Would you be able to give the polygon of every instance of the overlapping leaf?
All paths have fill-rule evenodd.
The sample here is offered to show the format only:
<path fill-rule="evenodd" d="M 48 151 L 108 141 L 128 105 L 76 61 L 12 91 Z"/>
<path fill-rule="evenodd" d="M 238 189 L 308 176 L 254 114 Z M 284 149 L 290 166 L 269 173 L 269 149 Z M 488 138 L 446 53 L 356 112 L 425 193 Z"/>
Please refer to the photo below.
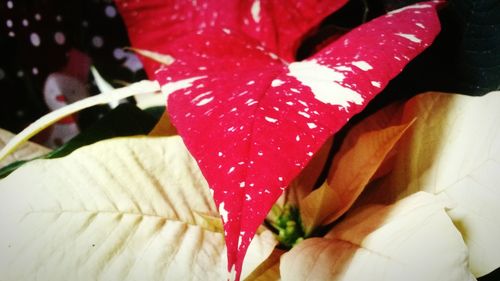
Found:
<path fill-rule="evenodd" d="M 17 151 L 10 156 L 0 162 L 0 167 L 3 167 L 13 162 L 22 160 L 26 160 L 41 156 L 51 151 L 47 148 L 32 142 L 28 142 L 17 150 Z M 8 141 L 12 139 L 15 135 L 8 131 L 0 128 L 0 147 L 3 147 Z"/>
<path fill-rule="evenodd" d="M 418 117 L 417 121 L 403 138 L 395 162 L 394 169 L 388 178 L 381 182 L 380 186 L 365 197 L 366 201 L 379 202 L 391 202 L 421 190 L 451 198 L 454 203 L 449 213 L 462 233 L 470 251 L 470 263 L 472 272 L 479 277 L 500 266 L 500 254 L 497 248 L 491 246 L 497 244 L 500 233 L 500 220 L 498 204 L 500 197 L 499 185 L 500 137 L 498 126 L 500 119 L 500 92 L 493 92 L 483 97 L 471 97 L 439 93 L 429 93 L 418 96 L 405 105 L 404 116 L 406 120 Z"/>
<path fill-rule="evenodd" d="M 320 188 L 315 190 L 306 197 L 300 203 L 300 210 L 306 233 L 310 233 L 317 225 L 332 223 L 347 211 L 358 197 L 376 172 L 388 154 L 404 133 L 411 126 L 411 122 L 397 126 L 392 126 L 379 130 L 366 132 L 360 135 L 350 134 L 343 144 L 337 155 L 330 171 L 329 178 Z"/>
<path fill-rule="evenodd" d="M 282 257 L 280 266 L 281 277 L 283 281 L 298 280 L 390 280 L 469 281 L 475 279 L 468 270 L 467 249 L 462 238 L 445 211 L 448 203 L 440 200 L 435 196 L 425 193 L 417 193 L 392 205 L 375 205 L 367 206 L 348 216 L 340 224 L 336 226 L 323 238 L 313 238 L 305 240 Z"/>
<path fill-rule="evenodd" d="M 223 234 L 202 228 L 203 220 L 196 212 L 216 212 L 206 183 L 179 137 L 165 138 L 127 138 L 110 140 L 84 147 L 63 158 L 51 160 L 39 160 L 28 163 L 0 182 L 0 275 L 2 280 L 209 280 L 222 280 L 226 278 L 226 261 Z M 277 241 L 268 230 L 259 234 L 250 248 L 244 269 L 244 277 L 270 255 Z"/>
<path fill-rule="evenodd" d="M 132 42 L 136 47 L 170 55 L 174 62 L 156 72 L 156 77 L 163 86 L 163 91 L 169 93 L 168 108 L 172 121 L 195 158 L 214 193 L 214 197 L 224 221 L 230 268 L 236 269 L 237 279 L 248 244 L 274 202 L 326 140 L 354 114 L 363 109 L 367 102 L 387 84 L 413 58 L 432 42 L 439 29 L 434 2 L 428 2 L 401 9 L 356 29 L 305 61 L 292 62 L 293 52 L 300 38 L 321 18 L 338 7 L 340 2 L 295 1 L 293 6 L 277 1 L 265 1 L 255 0 L 224 3 L 213 1 L 163 3 L 158 1 L 117 1 L 127 24 Z M 156 68 L 150 65 L 150 73 Z"/>

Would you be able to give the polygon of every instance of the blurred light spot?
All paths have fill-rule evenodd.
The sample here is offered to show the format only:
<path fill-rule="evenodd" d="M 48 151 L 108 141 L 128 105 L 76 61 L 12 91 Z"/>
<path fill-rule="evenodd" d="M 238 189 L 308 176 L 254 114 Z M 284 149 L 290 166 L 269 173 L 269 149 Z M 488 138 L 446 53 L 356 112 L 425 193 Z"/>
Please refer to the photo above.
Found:
<path fill-rule="evenodd" d="M 112 6 L 107 6 L 105 9 L 105 13 L 107 17 L 112 18 L 114 18 L 115 17 L 117 13 L 115 8 Z"/>
<path fill-rule="evenodd" d="M 103 46 L 104 42 L 102 37 L 98 36 L 94 36 L 92 39 L 92 45 L 97 48 L 101 48 Z"/>
<path fill-rule="evenodd" d="M 36 33 L 32 33 L 30 36 L 30 42 L 31 42 L 33 46 L 37 47 L 40 46 L 41 42 L 41 40 L 38 34 Z"/>
<path fill-rule="evenodd" d="M 66 39 L 64 34 L 61 32 L 57 32 L 54 34 L 54 38 L 55 42 L 59 45 L 63 45 L 64 44 Z"/>

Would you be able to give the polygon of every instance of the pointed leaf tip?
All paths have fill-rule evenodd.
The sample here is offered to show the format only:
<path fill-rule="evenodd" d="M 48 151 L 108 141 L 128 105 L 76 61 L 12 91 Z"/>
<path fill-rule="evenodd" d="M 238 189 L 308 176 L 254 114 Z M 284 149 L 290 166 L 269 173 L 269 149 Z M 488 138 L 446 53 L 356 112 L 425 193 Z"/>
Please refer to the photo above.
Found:
<path fill-rule="evenodd" d="M 291 63 L 298 39 L 323 18 L 346 1 L 325 1 L 318 5 L 313 1 L 297 1 L 297 8 L 302 16 L 297 20 L 293 9 L 277 1 L 253 1 L 221 5 L 218 1 L 202 1 L 206 7 L 201 9 L 183 1 L 177 5 L 165 5 L 156 0 L 140 3 L 133 1 L 117 1 L 127 24 L 134 47 L 171 55 L 176 59 L 171 65 L 156 72 L 156 77 L 168 93 L 168 109 L 171 119 L 213 190 L 214 198 L 224 222 L 228 252 L 228 269 L 235 267 L 238 280 L 245 252 L 256 230 L 275 201 L 326 140 L 367 104 L 413 58 L 430 45 L 440 29 L 433 2 L 427 2 L 408 7 L 402 11 L 384 16 L 367 23 L 327 46 L 319 53 L 304 61 Z M 159 40 L 158 19 L 166 19 L 161 33 L 166 35 Z M 233 16 L 245 6 L 243 22 Z M 304 17 L 306 24 L 293 28 Z M 275 38 L 282 38 L 282 44 L 276 44 Z M 133 13 L 140 8 L 142 13 Z"/>

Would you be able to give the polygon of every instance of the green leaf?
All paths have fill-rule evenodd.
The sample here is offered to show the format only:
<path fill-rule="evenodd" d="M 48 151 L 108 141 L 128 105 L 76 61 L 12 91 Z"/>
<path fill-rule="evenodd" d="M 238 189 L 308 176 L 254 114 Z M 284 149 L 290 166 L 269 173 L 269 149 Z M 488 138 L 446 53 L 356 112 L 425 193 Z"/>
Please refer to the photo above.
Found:
<path fill-rule="evenodd" d="M 62 157 L 83 146 L 91 144 L 101 140 L 121 136 L 144 135 L 148 134 L 150 130 L 155 126 L 156 119 L 147 113 L 142 111 L 132 104 L 124 103 L 119 106 L 108 113 L 94 124 L 83 132 L 76 136 L 60 147 L 50 152 L 46 149 L 46 154 L 35 157 L 24 157 L 22 161 L 18 161 L 0 169 L 0 178 L 4 177 L 27 162 L 40 158 L 50 159 L 55 158 Z"/>
<path fill-rule="evenodd" d="M 226 263 L 223 233 L 208 230 L 199 225 L 204 221 L 196 212 L 211 213 L 216 212 L 207 184 L 179 137 L 159 138 L 140 137 L 112 139 L 84 147 L 63 158 L 30 162 L 7 177 L 0 181 L 0 276 L 5 280 L 220 280 L 226 279 Z M 255 237 L 243 273 L 247 275 L 271 254 L 276 242 L 270 231 L 265 231 Z"/>
<path fill-rule="evenodd" d="M 83 132 L 46 156 L 46 158 L 55 158 L 64 156 L 70 153 L 80 147 L 94 143 L 98 141 L 115 137 L 123 136 L 144 135 L 148 134 L 155 125 L 157 121 L 154 117 L 146 113 L 130 103 L 124 103 L 115 108 L 98 121 Z"/>

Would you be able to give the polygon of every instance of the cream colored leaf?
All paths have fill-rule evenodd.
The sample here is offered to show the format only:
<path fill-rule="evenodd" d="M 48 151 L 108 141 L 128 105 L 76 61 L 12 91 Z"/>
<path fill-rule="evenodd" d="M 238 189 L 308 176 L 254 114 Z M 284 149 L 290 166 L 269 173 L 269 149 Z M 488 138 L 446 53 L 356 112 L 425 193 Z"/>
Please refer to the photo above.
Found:
<path fill-rule="evenodd" d="M 223 280 L 227 277 L 223 233 L 208 231 L 199 225 L 202 219 L 195 212 L 216 213 L 209 190 L 203 177 L 179 137 L 163 138 L 120 138 L 97 143 L 77 150 L 66 157 L 52 160 L 37 160 L 27 164 L 0 181 L 0 275 L 3 280 Z M 250 247 L 244 274 L 248 274 L 271 254 L 276 242 L 272 234 L 267 231 L 256 237 Z"/>
<path fill-rule="evenodd" d="M 348 216 L 323 238 L 308 238 L 282 256 L 280 270 L 282 280 L 335 280 L 370 281 L 375 280 L 448 281 L 475 280 L 468 269 L 468 253 L 462 238 L 445 211 L 445 202 L 430 194 L 424 193 L 417 193 L 390 206 L 374 205 L 367 206 Z"/>
<path fill-rule="evenodd" d="M 7 157 L 2 161 L 0 163 L 0 167 L 3 167 L 13 162 L 21 160 L 27 160 L 35 158 L 42 155 L 46 154 L 51 151 L 50 149 L 38 144 L 32 142 L 28 142 L 23 145 L 15 152 Z M 0 148 L 4 147 L 8 141 L 10 141 L 15 135 L 8 131 L 0 128 Z"/>
<path fill-rule="evenodd" d="M 328 224 L 334 221 L 346 212 L 352 205 L 381 165 L 388 154 L 404 133 L 411 125 L 412 121 L 405 124 L 397 126 L 390 126 L 382 129 L 371 131 L 364 131 L 360 128 L 371 128 L 363 126 L 363 123 L 355 130 L 348 135 L 340 150 L 335 157 L 328 179 L 320 188 L 315 190 L 306 197 L 300 203 L 301 216 L 307 235 L 320 224 Z"/>
<path fill-rule="evenodd" d="M 245 281 L 276 281 L 280 280 L 280 271 L 279 273 L 280 260 L 281 256 L 286 252 L 283 250 L 275 249 L 270 256 L 253 271 L 249 276 L 245 278 Z"/>
<path fill-rule="evenodd" d="M 453 199 L 455 207 L 448 212 L 459 228 L 470 250 L 470 263 L 472 272 L 478 277 L 500 267 L 500 252 L 497 247 L 500 234 L 500 146 L 500 92 L 493 92 L 481 97 L 472 97 L 439 93 L 430 93 L 419 95 L 406 104 L 404 114 L 406 119 L 417 117 L 418 121 L 403 138 L 397 156 L 395 168 L 388 179 L 382 182 L 377 193 L 371 194 L 370 198 L 378 198 L 379 202 L 395 200 L 420 190 L 443 195 Z"/>

